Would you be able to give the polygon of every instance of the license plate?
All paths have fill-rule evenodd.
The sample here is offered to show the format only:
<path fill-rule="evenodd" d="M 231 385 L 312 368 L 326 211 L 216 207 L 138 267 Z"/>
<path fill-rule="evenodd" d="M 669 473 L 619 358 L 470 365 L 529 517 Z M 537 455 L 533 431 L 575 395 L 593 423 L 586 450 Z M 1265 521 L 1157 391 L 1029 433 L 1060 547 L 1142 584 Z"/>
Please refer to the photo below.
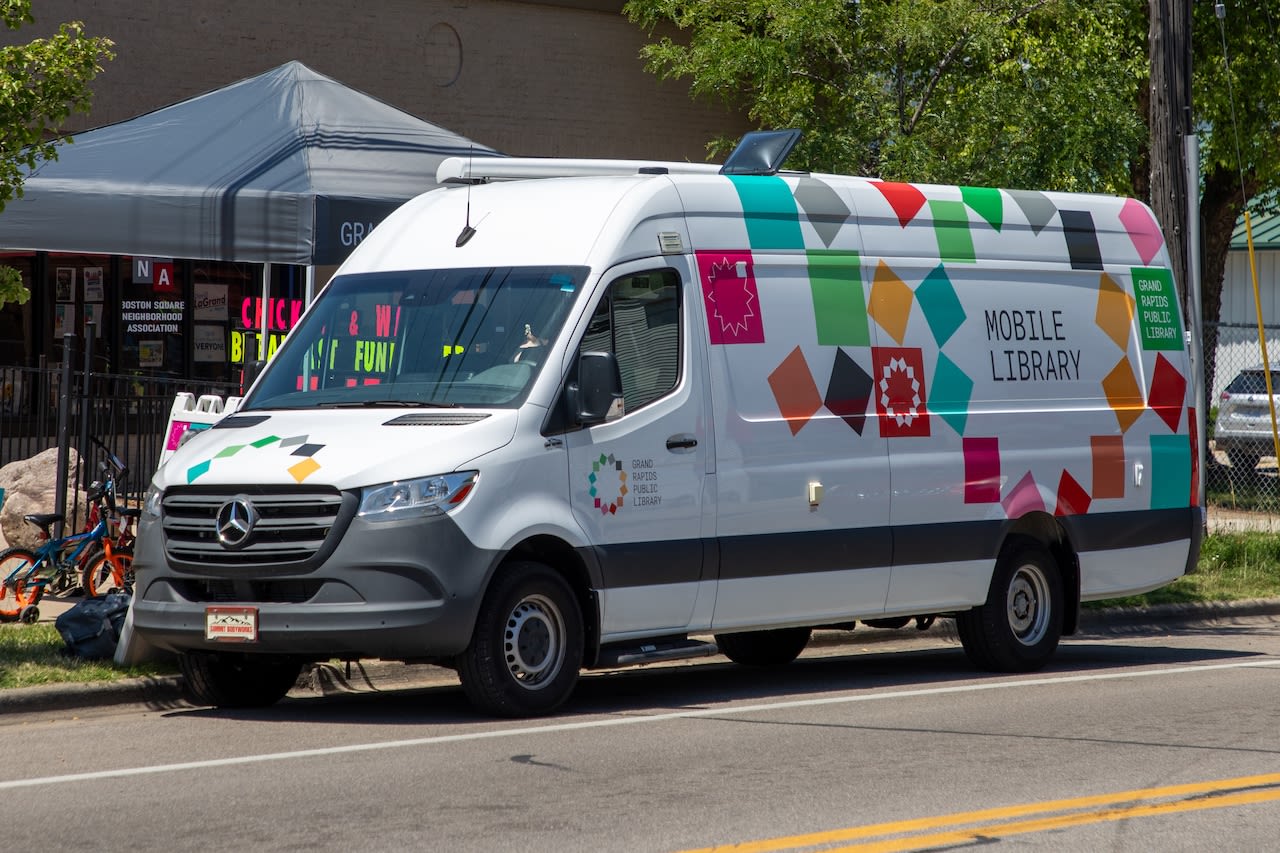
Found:
<path fill-rule="evenodd" d="M 213 641 L 240 642 L 255 642 L 257 638 L 258 618 L 257 607 L 216 607 L 206 607 L 206 618 L 205 631 L 206 639 Z"/>

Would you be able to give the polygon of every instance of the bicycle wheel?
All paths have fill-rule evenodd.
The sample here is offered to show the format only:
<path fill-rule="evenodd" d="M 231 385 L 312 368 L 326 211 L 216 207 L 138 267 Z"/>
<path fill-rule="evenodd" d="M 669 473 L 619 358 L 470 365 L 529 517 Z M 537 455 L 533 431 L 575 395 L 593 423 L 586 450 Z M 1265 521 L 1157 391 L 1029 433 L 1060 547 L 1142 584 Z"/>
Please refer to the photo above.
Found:
<path fill-rule="evenodd" d="M 81 584 L 88 598 L 115 592 L 132 592 L 133 586 L 132 553 L 131 549 L 118 549 L 113 549 L 112 559 L 108 559 L 104 551 L 96 549 L 90 556 L 81 577 Z"/>
<path fill-rule="evenodd" d="M 40 595 L 40 587 L 26 579 L 30 568 L 36 561 L 36 556 L 31 550 L 15 547 L 0 553 L 0 621 L 16 621 L 23 608 L 37 603 Z"/>

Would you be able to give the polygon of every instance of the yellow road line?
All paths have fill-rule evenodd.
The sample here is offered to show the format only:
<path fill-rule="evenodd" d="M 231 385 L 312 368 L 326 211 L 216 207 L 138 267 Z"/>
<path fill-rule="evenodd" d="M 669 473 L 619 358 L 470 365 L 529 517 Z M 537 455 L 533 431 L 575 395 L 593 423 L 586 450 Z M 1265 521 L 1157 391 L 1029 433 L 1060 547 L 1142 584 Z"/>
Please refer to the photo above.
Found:
<path fill-rule="evenodd" d="M 1280 773 L 1151 788 L 987 809 L 828 831 L 691 850 L 684 853 L 765 853 L 960 826 L 979 823 L 983 826 L 932 835 L 887 840 L 838 849 L 863 853 L 912 850 L 986 837 L 1009 835 L 1101 822 L 1194 810 L 1244 805 L 1280 799 L 1280 790 L 1246 790 L 1280 785 Z M 1162 803 L 1140 804 L 1118 809 L 1100 809 L 1096 807 L 1140 801 L 1190 797 L 1204 794 L 1220 794 L 1210 798 Z M 996 822 L 1034 815 L 1047 815 L 1040 819 L 1001 824 Z M 1053 815 L 1057 812 L 1077 811 L 1090 808 L 1096 810 L 1075 814 Z"/>

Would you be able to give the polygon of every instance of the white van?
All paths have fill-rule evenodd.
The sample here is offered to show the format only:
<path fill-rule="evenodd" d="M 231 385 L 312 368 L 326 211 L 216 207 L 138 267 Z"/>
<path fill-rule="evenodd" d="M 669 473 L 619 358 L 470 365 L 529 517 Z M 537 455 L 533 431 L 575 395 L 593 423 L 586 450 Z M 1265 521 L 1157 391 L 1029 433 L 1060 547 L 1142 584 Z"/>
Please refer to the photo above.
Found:
<path fill-rule="evenodd" d="M 967 655 L 982 669 L 1023 672 L 1043 666 L 1075 626 L 1080 602 L 1149 591 L 1182 575 L 1196 564 L 1202 527 L 1184 327 L 1161 233 L 1150 210 L 1135 199 L 890 182 L 777 170 L 795 136 L 779 131 L 749 137 L 725 166 L 613 161 L 451 160 L 439 176 L 459 183 L 413 199 L 372 231 L 307 311 L 234 414 L 194 436 L 157 472 L 146 501 L 136 557 L 135 633 L 178 656 L 192 698 L 220 706 L 266 705 L 284 696 L 305 661 L 372 657 L 456 666 L 468 697 L 483 711 L 511 716 L 550 712 L 569 697 L 581 670 L 716 652 L 745 665 L 786 664 L 802 652 L 815 627 L 954 617 Z"/>

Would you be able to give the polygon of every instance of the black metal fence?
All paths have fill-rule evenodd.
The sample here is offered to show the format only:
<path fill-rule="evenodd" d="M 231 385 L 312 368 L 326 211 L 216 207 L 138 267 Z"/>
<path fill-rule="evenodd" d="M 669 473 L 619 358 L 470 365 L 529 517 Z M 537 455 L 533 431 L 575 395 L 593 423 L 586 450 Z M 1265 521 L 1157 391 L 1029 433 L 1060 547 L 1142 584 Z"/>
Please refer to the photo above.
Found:
<path fill-rule="evenodd" d="M 76 449 L 79 462 L 73 473 L 74 482 L 82 488 L 97 476 L 97 464 L 105 455 L 92 439 L 97 438 L 128 466 L 128 474 L 119 482 L 120 494 L 131 505 L 139 501 L 159 463 L 167 424 L 178 393 L 226 396 L 239 393 L 239 385 L 136 375 L 122 375 L 71 369 L 71 341 L 67 341 L 63 351 L 68 353 L 60 367 L 0 367 L 0 466 L 33 457 L 51 448 Z M 57 495 L 66 495 L 65 464 L 59 466 Z M 79 507 L 57 506 L 46 511 L 64 512 L 70 520 Z M 92 350 L 84 355 L 84 364 L 92 364 Z"/>

